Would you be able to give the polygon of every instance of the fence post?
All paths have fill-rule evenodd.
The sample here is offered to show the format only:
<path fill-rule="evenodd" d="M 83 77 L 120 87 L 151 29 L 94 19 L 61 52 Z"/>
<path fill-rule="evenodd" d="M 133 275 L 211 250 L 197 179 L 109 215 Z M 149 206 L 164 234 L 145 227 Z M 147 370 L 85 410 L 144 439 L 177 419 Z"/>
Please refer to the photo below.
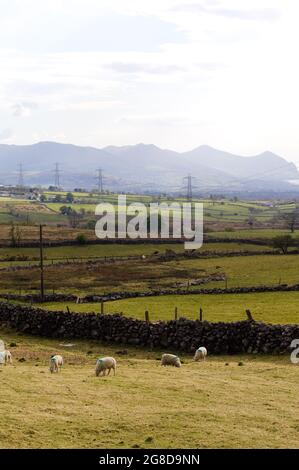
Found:
<path fill-rule="evenodd" d="M 146 323 L 149 323 L 150 322 L 149 317 L 149 313 L 146 309 L 145 314 L 145 319 Z"/>
<path fill-rule="evenodd" d="M 203 319 L 203 311 L 201 307 L 200 308 L 199 315 L 199 319 L 202 323 Z"/>
<path fill-rule="evenodd" d="M 174 315 L 176 321 L 178 318 L 178 309 L 179 308 L 175 307 L 175 310 Z"/>
<path fill-rule="evenodd" d="M 253 317 L 252 316 L 251 311 L 248 309 L 246 309 L 246 313 L 248 321 L 254 321 Z"/>
<path fill-rule="evenodd" d="M 66 306 L 67 312 L 70 313 L 70 310 L 68 306 Z"/>

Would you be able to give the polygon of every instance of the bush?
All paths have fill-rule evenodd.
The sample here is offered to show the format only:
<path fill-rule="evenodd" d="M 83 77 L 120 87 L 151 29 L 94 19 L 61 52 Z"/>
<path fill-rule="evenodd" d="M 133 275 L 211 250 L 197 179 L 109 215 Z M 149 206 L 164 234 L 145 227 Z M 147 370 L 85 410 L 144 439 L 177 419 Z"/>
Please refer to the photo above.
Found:
<path fill-rule="evenodd" d="M 87 229 L 94 230 L 96 225 L 96 220 L 91 219 L 87 221 L 86 226 Z"/>
<path fill-rule="evenodd" d="M 81 245 L 84 245 L 87 241 L 86 236 L 83 234 L 79 234 L 76 238 L 76 242 Z"/>

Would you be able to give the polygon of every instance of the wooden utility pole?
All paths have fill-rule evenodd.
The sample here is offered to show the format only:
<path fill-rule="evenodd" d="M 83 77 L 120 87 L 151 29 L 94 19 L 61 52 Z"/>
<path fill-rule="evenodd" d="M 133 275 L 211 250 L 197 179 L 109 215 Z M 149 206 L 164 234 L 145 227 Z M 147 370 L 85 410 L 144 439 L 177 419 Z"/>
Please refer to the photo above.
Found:
<path fill-rule="evenodd" d="M 44 300 L 44 268 L 43 249 L 43 227 L 44 226 L 40 225 L 40 291 L 41 299 Z"/>

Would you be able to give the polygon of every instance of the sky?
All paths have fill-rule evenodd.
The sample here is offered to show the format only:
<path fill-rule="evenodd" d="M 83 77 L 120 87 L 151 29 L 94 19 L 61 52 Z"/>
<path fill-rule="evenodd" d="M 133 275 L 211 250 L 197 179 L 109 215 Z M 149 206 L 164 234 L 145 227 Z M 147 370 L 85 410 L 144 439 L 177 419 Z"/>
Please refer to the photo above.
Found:
<path fill-rule="evenodd" d="M 40 141 L 53 141 L 100 147 L 108 145 L 124 145 L 144 142 L 179 151 L 189 150 L 203 144 L 238 154 L 248 156 L 270 150 L 299 165 L 299 92 L 298 29 L 299 1 L 293 0 L 135 0 L 0 0 L 0 144 L 29 144 Z"/>

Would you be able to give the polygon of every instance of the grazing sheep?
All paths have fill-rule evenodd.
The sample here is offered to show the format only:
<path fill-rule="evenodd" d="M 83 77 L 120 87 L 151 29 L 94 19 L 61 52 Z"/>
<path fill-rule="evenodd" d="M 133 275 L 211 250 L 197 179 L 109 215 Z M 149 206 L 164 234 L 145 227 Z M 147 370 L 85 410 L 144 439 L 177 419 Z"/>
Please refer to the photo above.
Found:
<path fill-rule="evenodd" d="M 103 358 L 99 358 L 96 363 L 96 367 L 95 371 L 97 378 L 102 373 L 103 376 L 107 375 L 106 374 L 106 370 L 108 370 L 108 376 L 110 373 L 112 368 L 114 372 L 114 377 L 116 374 L 116 360 L 112 357 L 105 357 Z"/>
<path fill-rule="evenodd" d="M 12 364 L 12 356 L 10 352 L 11 351 L 5 350 L 0 352 L 0 364 L 5 364 L 3 365 Z"/>
<path fill-rule="evenodd" d="M 178 367 L 178 368 L 181 367 L 181 362 L 179 357 L 175 355 L 171 354 L 163 354 L 162 357 L 161 362 L 161 366 L 166 366 L 168 365 Z"/>
<path fill-rule="evenodd" d="M 194 361 L 198 362 L 200 360 L 205 360 L 205 359 L 207 355 L 207 349 L 204 347 L 199 347 L 196 351 L 194 357 Z"/>
<path fill-rule="evenodd" d="M 50 361 L 50 366 L 49 368 L 51 373 L 55 373 L 54 372 L 58 373 L 64 363 L 63 357 L 60 355 L 52 355 Z"/>

